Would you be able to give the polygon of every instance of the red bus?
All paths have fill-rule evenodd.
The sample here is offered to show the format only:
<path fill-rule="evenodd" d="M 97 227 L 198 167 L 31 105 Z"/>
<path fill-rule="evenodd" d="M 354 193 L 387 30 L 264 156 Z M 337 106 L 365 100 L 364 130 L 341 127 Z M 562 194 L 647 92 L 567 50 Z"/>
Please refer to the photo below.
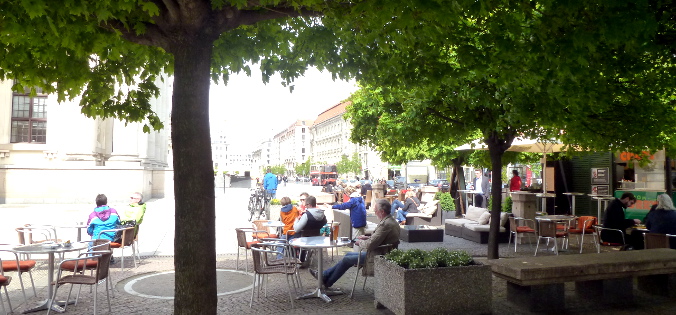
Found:
<path fill-rule="evenodd" d="M 313 186 L 317 186 L 320 185 L 320 180 L 321 170 L 322 166 L 318 165 L 311 165 L 310 174 L 310 180 Z"/>
<path fill-rule="evenodd" d="M 336 183 L 336 181 L 338 177 L 337 169 L 336 165 L 323 165 L 321 171 L 320 175 L 321 181 L 321 185 L 324 186 L 328 184 L 328 183 L 332 183 L 334 186 Z"/>

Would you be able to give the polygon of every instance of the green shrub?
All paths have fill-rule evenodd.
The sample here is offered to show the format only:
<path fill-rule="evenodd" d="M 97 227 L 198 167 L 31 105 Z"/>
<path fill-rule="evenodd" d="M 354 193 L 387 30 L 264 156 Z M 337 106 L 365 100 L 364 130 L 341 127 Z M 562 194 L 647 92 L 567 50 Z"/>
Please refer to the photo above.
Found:
<path fill-rule="evenodd" d="M 440 206 L 442 211 L 453 211 L 456 209 L 454 199 L 450 193 L 437 192 L 435 195 L 434 199 L 439 201 Z"/>
<path fill-rule="evenodd" d="M 505 200 L 502 206 L 502 211 L 511 213 L 512 212 L 512 208 L 513 202 L 511 196 L 508 196 Z"/>
<path fill-rule="evenodd" d="M 271 205 L 281 205 L 281 203 L 279 199 L 271 199 L 270 204 Z"/>
<path fill-rule="evenodd" d="M 413 269 L 432 268 L 458 266 L 466 266 L 474 264 L 473 258 L 465 251 L 452 251 L 442 248 L 437 248 L 430 251 L 424 251 L 419 249 L 401 250 L 396 249 L 387 254 L 385 258 L 406 269 Z"/>

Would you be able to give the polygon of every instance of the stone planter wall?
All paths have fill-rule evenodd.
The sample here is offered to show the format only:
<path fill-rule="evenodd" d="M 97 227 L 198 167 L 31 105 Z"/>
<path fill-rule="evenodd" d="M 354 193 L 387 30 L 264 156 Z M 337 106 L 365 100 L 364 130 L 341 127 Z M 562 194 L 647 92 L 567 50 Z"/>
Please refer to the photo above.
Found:
<path fill-rule="evenodd" d="M 492 280 L 491 267 L 487 265 L 479 265 L 430 269 L 405 269 L 380 256 L 375 259 L 375 286 L 374 290 L 376 303 L 380 303 L 396 314 L 490 314 L 492 310 Z"/>

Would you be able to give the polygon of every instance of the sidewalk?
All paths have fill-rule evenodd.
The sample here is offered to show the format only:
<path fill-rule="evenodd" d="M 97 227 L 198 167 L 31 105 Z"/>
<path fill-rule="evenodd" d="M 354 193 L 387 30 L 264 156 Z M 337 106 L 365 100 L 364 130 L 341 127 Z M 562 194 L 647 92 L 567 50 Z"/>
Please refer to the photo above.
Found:
<path fill-rule="evenodd" d="M 354 267 L 335 285 L 345 290 L 346 294 L 334 297 L 330 304 L 317 299 L 295 300 L 295 308 L 291 310 L 285 277 L 274 275 L 269 276 L 267 297 L 254 298 L 254 305 L 250 309 L 252 275 L 234 271 L 237 251 L 234 227 L 249 227 L 247 207 L 248 190 L 244 189 L 217 190 L 216 206 L 218 289 L 218 314 L 393 314 L 386 309 L 378 310 L 373 307 L 373 278 L 367 281 L 365 290 L 360 290 L 363 277 L 359 279 L 354 299 L 350 299 L 349 295 L 355 275 Z M 110 298 L 114 314 L 171 314 L 173 309 L 173 250 L 174 232 L 173 200 L 162 199 L 148 201 L 148 209 L 139 233 L 139 237 L 142 259 L 138 267 L 134 269 L 131 259 L 125 259 L 125 270 L 121 272 L 119 263 L 112 266 L 111 273 L 116 295 Z M 59 219 L 65 222 L 81 221 L 93 207 L 89 205 L 0 205 L 0 211 L 9 219 L 0 223 L 0 243 L 15 242 L 17 233 L 12 230 L 18 224 L 44 222 Z M 565 314 L 634 314 L 638 312 L 656 314 L 673 314 L 676 309 L 676 300 L 646 295 L 636 291 L 636 306 L 625 309 L 607 309 L 602 305 L 591 305 L 574 297 L 574 284 L 566 285 L 567 306 Z M 487 246 L 446 235 L 443 243 L 401 243 L 400 249 L 416 248 L 429 249 L 439 247 L 465 250 L 477 257 L 486 257 Z M 516 309 L 506 300 L 505 281 L 493 278 L 493 314 L 530 314 L 520 309 Z M 30 298 L 28 305 L 35 305 L 46 296 L 46 257 L 34 257 L 39 263 L 34 272 L 38 296 Z M 67 314 L 87 314 L 93 312 L 93 295 L 86 287 L 81 293 L 78 305 L 68 307 Z M 14 279 L 9 287 L 11 300 L 16 313 L 20 313 L 25 307 L 16 274 L 8 273 Z M 311 191 L 317 187 L 290 184 L 279 189 L 278 196 L 288 196 L 293 199 L 302 191 Z M 529 256 L 534 252 L 527 246 L 520 246 L 517 254 L 505 244 L 500 244 L 500 257 Z M 304 290 L 309 291 L 317 282 L 306 270 L 300 270 Z M 100 315 L 108 311 L 104 288 L 100 287 L 98 305 Z M 330 254 L 325 256 L 325 266 L 332 266 L 341 256 L 336 256 L 332 262 Z M 69 288 L 67 286 L 59 290 L 59 297 L 65 298 Z M 65 230 L 60 238 L 70 237 L 74 231 Z M 240 271 L 244 270 L 242 263 L 244 256 L 243 251 L 240 260 Z M 24 274 L 24 283 L 30 284 L 29 276 Z M 26 293 L 32 297 L 32 290 L 28 289 Z M 116 250 L 114 255 L 119 256 L 120 252 Z M 249 271 L 254 267 L 249 262 Z"/>

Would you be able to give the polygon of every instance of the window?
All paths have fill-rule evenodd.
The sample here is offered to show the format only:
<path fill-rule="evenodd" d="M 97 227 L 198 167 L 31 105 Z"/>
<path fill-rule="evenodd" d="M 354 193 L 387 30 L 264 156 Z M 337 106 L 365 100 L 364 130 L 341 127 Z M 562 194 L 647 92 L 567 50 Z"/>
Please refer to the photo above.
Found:
<path fill-rule="evenodd" d="M 302 128 L 302 133 L 305 133 L 305 128 Z"/>
<path fill-rule="evenodd" d="M 10 143 L 46 143 L 47 108 L 46 105 L 47 96 L 42 93 L 41 89 L 37 90 L 38 96 L 30 97 L 29 90 L 22 93 L 14 93 L 12 100 L 11 135 Z"/>
<path fill-rule="evenodd" d="M 302 153 L 305 153 L 305 148 L 302 148 Z"/>

